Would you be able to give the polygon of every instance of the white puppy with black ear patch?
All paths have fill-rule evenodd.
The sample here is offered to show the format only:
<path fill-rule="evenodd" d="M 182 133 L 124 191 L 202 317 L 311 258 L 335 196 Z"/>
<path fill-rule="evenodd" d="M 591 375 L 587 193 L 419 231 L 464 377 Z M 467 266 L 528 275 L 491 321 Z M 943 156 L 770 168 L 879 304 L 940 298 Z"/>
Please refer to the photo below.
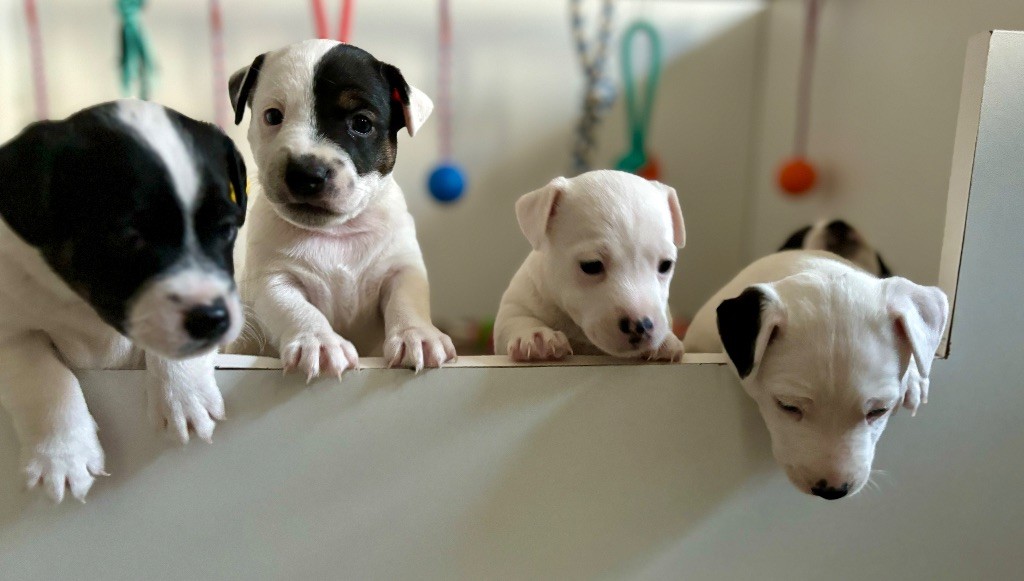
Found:
<path fill-rule="evenodd" d="M 64 120 L 34 123 L 0 149 L 0 402 L 10 415 L 22 448 L 21 465 L 29 488 L 41 486 L 54 501 L 62 501 L 66 490 L 81 501 L 104 468 L 104 452 L 73 369 L 145 368 L 150 415 L 155 423 L 187 443 L 190 431 L 208 441 L 225 407 L 215 379 L 213 351 L 236 338 L 243 325 L 242 307 L 234 284 L 232 248 L 245 213 L 245 164 L 229 138 L 213 126 L 193 120 L 152 103 L 126 100 L 90 107 Z"/>
<path fill-rule="evenodd" d="M 570 354 L 607 354 L 627 358 L 638 357 L 675 361 L 682 360 L 683 344 L 672 332 L 668 303 L 670 283 L 678 250 L 685 245 L 685 228 L 676 191 L 669 186 L 620 171 L 602 170 L 589 172 L 571 179 L 557 177 L 544 187 L 521 197 L 515 206 L 519 225 L 533 249 L 513 278 L 501 301 L 494 328 L 496 350 L 518 361 L 560 359 Z"/>
<path fill-rule="evenodd" d="M 239 123 L 248 104 L 253 114 L 247 135 L 259 169 L 259 193 L 255 196 L 246 241 L 246 258 L 240 285 L 244 301 L 252 308 L 251 322 L 260 336 L 232 350 L 281 356 L 286 370 L 298 370 L 310 380 L 320 374 L 340 377 L 343 371 L 359 366 L 359 354 L 381 350 L 391 366 L 438 367 L 457 356 L 451 340 L 431 323 L 427 276 L 412 218 L 392 173 L 397 153 L 397 134 L 404 128 L 412 136 L 428 118 L 433 106 L 425 94 L 408 84 L 398 69 L 351 45 L 328 40 L 306 40 L 260 56 L 230 78 L 230 93 Z"/>
<path fill-rule="evenodd" d="M 757 403 L 772 438 L 773 454 L 799 490 L 830 500 L 858 493 L 869 480 L 875 447 L 890 417 L 900 405 L 914 412 L 927 401 L 930 369 L 949 315 L 948 297 L 939 288 L 921 286 L 901 277 L 879 279 L 834 254 L 820 251 L 783 251 L 755 261 L 718 292 L 697 314 L 684 339 L 688 352 L 726 352 L 746 391 Z"/>

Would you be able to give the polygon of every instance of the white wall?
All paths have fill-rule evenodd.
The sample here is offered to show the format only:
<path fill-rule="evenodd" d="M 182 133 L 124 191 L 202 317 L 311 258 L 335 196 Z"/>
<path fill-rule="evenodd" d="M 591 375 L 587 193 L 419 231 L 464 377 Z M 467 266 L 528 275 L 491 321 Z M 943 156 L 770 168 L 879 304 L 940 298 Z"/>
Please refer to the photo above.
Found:
<path fill-rule="evenodd" d="M 809 152 L 825 173 L 820 192 L 798 202 L 778 194 L 774 175 L 781 160 L 791 152 L 797 76 L 803 17 L 803 0 L 776 0 L 769 4 L 760 106 L 751 234 L 746 250 L 751 258 L 772 251 L 797 227 L 823 215 L 841 215 L 864 230 L 898 273 L 922 282 L 936 281 L 964 53 L 969 36 L 990 29 L 1024 29 L 1024 4 L 1018 0 L 826 0 L 822 15 Z"/>
<path fill-rule="evenodd" d="M 433 203 L 425 191 L 425 177 L 437 159 L 437 124 L 429 122 L 414 141 L 402 137 L 396 174 L 415 216 L 432 281 L 435 316 L 492 316 L 505 286 L 529 249 L 514 220 L 513 202 L 520 195 L 569 170 L 569 154 L 582 83 L 570 39 L 567 2 L 547 0 L 452 1 L 454 35 L 455 158 L 466 168 L 471 185 L 464 201 L 448 208 Z M 635 16 L 651 17 L 662 32 L 666 66 L 650 138 L 662 161 L 665 181 L 680 189 L 691 244 L 683 253 L 673 294 L 677 314 L 695 312 L 717 282 L 740 267 L 740 223 L 733 208 L 743 205 L 747 189 L 756 76 L 758 20 L 764 0 L 641 1 L 619 2 L 620 26 Z M 48 0 L 40 3 L 53 117 L 61 117 L 87 105 L 120 96 L 115 64 L 117 23 L 111 2 L 92 0 Z M 206 2 L 202 0 L 149 1 L 144 18 L 161 71 L 154 99 L 198 118 L 213 119 L 213 99 Z M 396 0 L 389 2 L 358 1 L 353 42 L 402 68 L 410 82 L 436 95 L 436 1 Z M 312 35 L 308 2 L 295 0 L 224 0 L 228 72 L 247 64 L 257 54 Z M 15 33 L 0 36 L 0 139 L 7 138 L 32 119 L 31 89 L 20 0 L 0 0 L 0 16 Z M 617 107 L 600 133 L 601 147 L 595 161 L 610 165 L 626 146 L 622 109 Z M 248 155 L 244 126 L 228 130 Z M 326 2 L 333 11 L 340 3 Z"/>

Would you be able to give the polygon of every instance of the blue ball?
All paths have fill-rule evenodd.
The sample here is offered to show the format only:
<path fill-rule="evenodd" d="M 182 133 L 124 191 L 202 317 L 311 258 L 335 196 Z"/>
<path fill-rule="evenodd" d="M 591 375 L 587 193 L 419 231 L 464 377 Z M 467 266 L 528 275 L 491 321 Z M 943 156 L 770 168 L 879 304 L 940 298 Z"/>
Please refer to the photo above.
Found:
<path fill-rule="evenodd" d="M 437 201 L 444 203 L 450 203 L 456 201 L 462 196 L 465 186 L 465 179 L 460 168 L 454 165 L 446 164 L 442 164 L 437 167 L 431 172 L 428 182 L 428 187 L 431 194 Z"/>

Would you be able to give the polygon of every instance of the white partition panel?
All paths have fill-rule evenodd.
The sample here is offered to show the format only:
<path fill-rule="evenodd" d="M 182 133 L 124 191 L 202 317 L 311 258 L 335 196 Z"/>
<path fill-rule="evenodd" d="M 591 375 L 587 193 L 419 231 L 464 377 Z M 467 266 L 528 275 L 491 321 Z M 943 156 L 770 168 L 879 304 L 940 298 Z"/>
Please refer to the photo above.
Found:
<path fill-rule="evenodd" d="M 320 382 L 310 387 L 275 370 L 220 370 L 230 418 L 219 426 L 212 446 L 197 441 L 180 450 L 157 436 L 145 419 L 141 372 L 85 372 L 81 374 L 113 475 L 97 483 L 84 506 L 72 502 L 56 507 L 21 490 L 14 436 L 6 417 L 0 423 L 0 577 L 12 579 L 510 579 L 640 578 L 645 579 L 913 579 L 1018 578 L 1024 561 L 1024 427 L 1024 264 L 1024 34 L 996 33 L 973 53 L 966 78 L 984 82 L 982 105 L 960 121 L 978 126 L 949 359 L 935 363 L 931 401 L 916 418 L 897 414 L 879 445 L 877 487 L 836 503 L 798 494 L 774 465 L 760 418 L 726 367 L 692 355 L 687 365 L 565 366 L 531 368 L 466 366 L 414 375 L 409 371 L 370 369 L 347 375 L 343 383 Z M 971 76 L 971 68 L 987 61 L 987 74 Z"/>

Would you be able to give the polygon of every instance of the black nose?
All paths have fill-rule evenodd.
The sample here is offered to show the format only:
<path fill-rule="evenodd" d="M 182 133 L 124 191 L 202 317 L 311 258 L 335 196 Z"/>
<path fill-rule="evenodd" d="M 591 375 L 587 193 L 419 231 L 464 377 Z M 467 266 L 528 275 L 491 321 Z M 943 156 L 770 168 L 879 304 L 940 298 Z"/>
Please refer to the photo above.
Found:
<path fill-rule="evenodd" d="M 331 176 L 331 171 L 329 167 L 315 158 L 309 156 L 290 159 L 285 169 L 285 182 L 292 194 L 298 198 L 306 198 L 318 196 L 324 189 L 327 181 Z"/>
<path fill-rule="evenodd" d="M 842 498 L 846 496 L 849 490 L 849 483 L 844 483 L 839 487 L 830 487 L 826 480 L 819 480 L 811 490 L 812 494 L 828 500 L 834 500 Z"/>
<path fill-rule="evenodd" d="M 639 343 L 648 335 L 653 328 L 653 322 L 648 316 L 641 319 L 631 320 L 627 317 L 623 317 L 618 322 L 620 331 L 629 336 L 630 343 L 635 345 Z"/>
<path fill-rule="evenodd" d="M 198 340 L 204 340 L 218 337 L 226 331 L 231 323 L 224 298 L 219 298 L 211 304 L 195 307 L 186 313 L 184 323 L 185 329 L 192 338 Z"/>

